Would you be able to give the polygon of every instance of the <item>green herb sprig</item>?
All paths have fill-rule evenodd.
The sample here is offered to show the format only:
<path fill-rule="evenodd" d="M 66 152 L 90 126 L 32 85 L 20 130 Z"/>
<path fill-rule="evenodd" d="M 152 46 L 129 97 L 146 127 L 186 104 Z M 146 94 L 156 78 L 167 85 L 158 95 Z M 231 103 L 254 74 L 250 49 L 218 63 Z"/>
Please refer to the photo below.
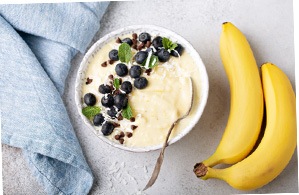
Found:
<path fill-rule="evenodd" d="M 100 107 L 96 106 L 87 106 L 86 108 L 85 106 L 82 110 L 82 114 L 88 118 L 89 119 L 90 119 L 99 113 L 100 113 L 101 109 Z"/>
<path fill-rule="evenodd" d="M 169 39 L 165 37 L 162 38 L 162 43 L 163 47 L 167 50 L 173 50 L 178 46 L 177 43 L 174 43 Z"/>
<path fill-rule="evenodd" d="M 114 86 L 116 90 L 118 90 L 120 86 L 120 80 L 117 78 L 115 78 L 113 82 L 113 86 Z"/>
<path fill-rule="evenodd" d="M 119 47 L 118 54 L 119 59 L 121 62 L 125 62 L 126 63 L 130 62 L 130 61 L 132 57 L 132 53 L 130 45 L 126 43 L 122 43 Z"/>
<path fill-rule="evenodd" d="M 122 111 L 122 116 L 127 119 L 129 120 L 133 117 L 133 113 L 132 109 L 128 103 L 127 105 Z"/>

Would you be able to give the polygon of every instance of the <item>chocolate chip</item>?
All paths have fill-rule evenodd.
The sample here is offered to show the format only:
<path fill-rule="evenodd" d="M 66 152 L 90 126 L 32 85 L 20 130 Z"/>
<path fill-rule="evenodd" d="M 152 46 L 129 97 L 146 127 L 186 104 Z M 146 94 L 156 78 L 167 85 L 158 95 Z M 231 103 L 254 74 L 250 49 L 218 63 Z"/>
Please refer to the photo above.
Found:
<path fill-rule="evenodd" d="M 135 120 L 134 116 L 133 118 L 132 116 L 130 119 L 131 122 L 134 122 Z"/>
<path fill-rule="evenodd" d="M 93 80 L 94 79 L 90 79 L 88 76 L 86 83 L 86 85 L 90 84 Z"/>
<path fill-rule="evenodd" d="M 135 33 L 133 33 L 132 36 L 133 39 L 137 39 L 137 34 Z"/>
<path fill-rule="evenodd" d="M 120 121 L 121 120 L 123 120 L 123 116 L 120 114 L 117 119 Z"/>
<path fill-rule="evenodd" d="M 115 123 L 113 123 L 114 127 L 119 127 L 120 125 L 121 124 Z"/>
<path fill-rule="evenodd" d="M 126 132 L 126 136 L 129 138 L 132 137 L 133 134 L 130 132 Z"/>
<path fill-rule="evenodd" d="M 137 50 L 141 50 L 145 45 L 144 43 L 140 43 L 137 47 Z"/>
<path fill-rule="evenodd" d="M 114 139 L 115 138 L 117 140 L 121 139 L 120 138 L 120 136 L 119 135 L 115 135 Z"/>
<path fill-rule="evenodd" d="M 136 45 L 137 45 L 137 39 L 132 39 L 133 44 Z"/>
<path fill-rule="evenodd" d="M 149 48 L 151 45 L 151 41 L 147 41 L 146 43 L 146 47 Z"/>
<path fill-rule="evenodd" d="M 111 66 L 115 61 L 110 59 L 109 61 L 108 59 L 108 62 Z"/>
<path fill-rule="evenodd" d="M 150 74 L 152 70 L 153 69 L 148 69 L 144 72 L 149 76 L 150 76 Z"/>
<path fill-rule="evenodd" d="M 122 43 L 121 39 L 119 37 L 116 39 L 116 43 L 120 43 L 118 44 Z"/>
<path fill-rule="evenodd" d="M 125 136 L 124 132 L 122 130 L 119 135 L 120 135 L 121 138 Z"/>
<path fill-rule="evenodd" d="M 107 77 L 111 80 L 113 80 L 113 78 L 114 78 L 112 74 Z"/>
<path fill-rule="evenodd" d="M 119 139 L 120 144 L 123 144 L 124 143 L 124 139 L 122 138 Z"/>
<path fill-rule="evenodd" d="M 131 125 L 131 129 L 134 130 L 139 126 L 133 125 Z"/>
<path fill-rule="evenodd" d="M 102 67 L 106 67 L 107 66 L 107 62 L 106 61 L 101 64 Z"/>
<path fill-rule="evenodd" d="M 114 89 L 113 84 L 109 85 L 109 86 L 112 92 Z"/>
<path fill-rule="evenodd" d="M 114 91 L 113 94 L 114 95 L 116 95 L 121 94 L 120 89 L 119 91 L 118 89 Z"/>

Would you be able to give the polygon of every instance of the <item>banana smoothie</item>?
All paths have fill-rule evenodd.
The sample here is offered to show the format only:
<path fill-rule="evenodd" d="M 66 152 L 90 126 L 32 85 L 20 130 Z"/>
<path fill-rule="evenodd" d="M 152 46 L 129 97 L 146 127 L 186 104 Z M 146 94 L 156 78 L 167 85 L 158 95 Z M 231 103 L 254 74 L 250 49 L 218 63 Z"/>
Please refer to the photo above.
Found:
<path fill-rule="evenodd" d="M 163 143 L 169 128 L 175 120 L 186 113 L 191 103 L 192 95 L 192 91 L 190 81 L 190 77 L 192 78 L 193 90 L 193 102 L 192 109 L 188 117 L 178 123 L 173 130 L 171 135 L 170 140 L 178 135 L 191 121 L 199 104 L 199 99 L 201 91 L 200 86 L 199 68 L 195 63 L 192 58 L 180 43 L 173 42 L 170 38 L 150 34 L 146 32 L 127 34 L 111 40 L 101 48 L 97 52 L 90 61 L 85 75 L 86 79 L 82 90 L 83 108 L 82 112 L 91 122 L 99 134 L 102 134 L 112 141 L 126 146 L 135 148 L 159 145 Z"/>

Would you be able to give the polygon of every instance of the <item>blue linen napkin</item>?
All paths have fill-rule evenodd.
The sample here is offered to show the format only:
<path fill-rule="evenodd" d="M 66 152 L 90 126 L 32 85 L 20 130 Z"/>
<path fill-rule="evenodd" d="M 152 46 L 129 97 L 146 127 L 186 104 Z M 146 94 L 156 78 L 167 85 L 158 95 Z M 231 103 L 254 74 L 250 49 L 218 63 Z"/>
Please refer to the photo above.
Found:
<path fill-rule="evenodd" d="M 93 183 L 93 175 L 86 161 L 79 143 L 77 139 L 61 97 L 64 89 L 64 83 L 70 67 L 70 61 L 78 51 L 83 53 L 100 27 L 100 20 L 108 6 L 108 2 L 98 2 L 94 3 L 74 3 L 7 5 L 0 5 L 0 103 L 1 135 L 2 143 L 22 149 L 31 169 L 48 194 L 87 194 Z"/>

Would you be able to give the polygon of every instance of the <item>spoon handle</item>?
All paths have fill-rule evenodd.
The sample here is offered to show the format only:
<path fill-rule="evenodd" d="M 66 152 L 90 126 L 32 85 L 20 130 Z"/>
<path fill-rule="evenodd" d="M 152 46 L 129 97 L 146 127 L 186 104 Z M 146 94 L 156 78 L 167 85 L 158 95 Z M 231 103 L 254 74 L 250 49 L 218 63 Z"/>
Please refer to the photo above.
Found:
<path fill-rule="evenodd" d="M 193 102 L 193 87 L 191 78 L 190 76 L 191 90 L 191 101 L 190 106 L 188 110 L 183 116 L 179 118 L 174 122 L 172 124 L 169 130 L 168 131 L 165 141 L 161 150 L 160 154 L 158 158 L 154 169 L 151 177 L 147 184 L 143 190 L 144 191 L 150 187 L 154 184 L 158 176 L 163 162 L 164 156 L 164 152 L 166 148 L 168 145 L 168 141 L 172 131 L 176 124 L 181 120 L 188 116 L 191 110 Z"/>

